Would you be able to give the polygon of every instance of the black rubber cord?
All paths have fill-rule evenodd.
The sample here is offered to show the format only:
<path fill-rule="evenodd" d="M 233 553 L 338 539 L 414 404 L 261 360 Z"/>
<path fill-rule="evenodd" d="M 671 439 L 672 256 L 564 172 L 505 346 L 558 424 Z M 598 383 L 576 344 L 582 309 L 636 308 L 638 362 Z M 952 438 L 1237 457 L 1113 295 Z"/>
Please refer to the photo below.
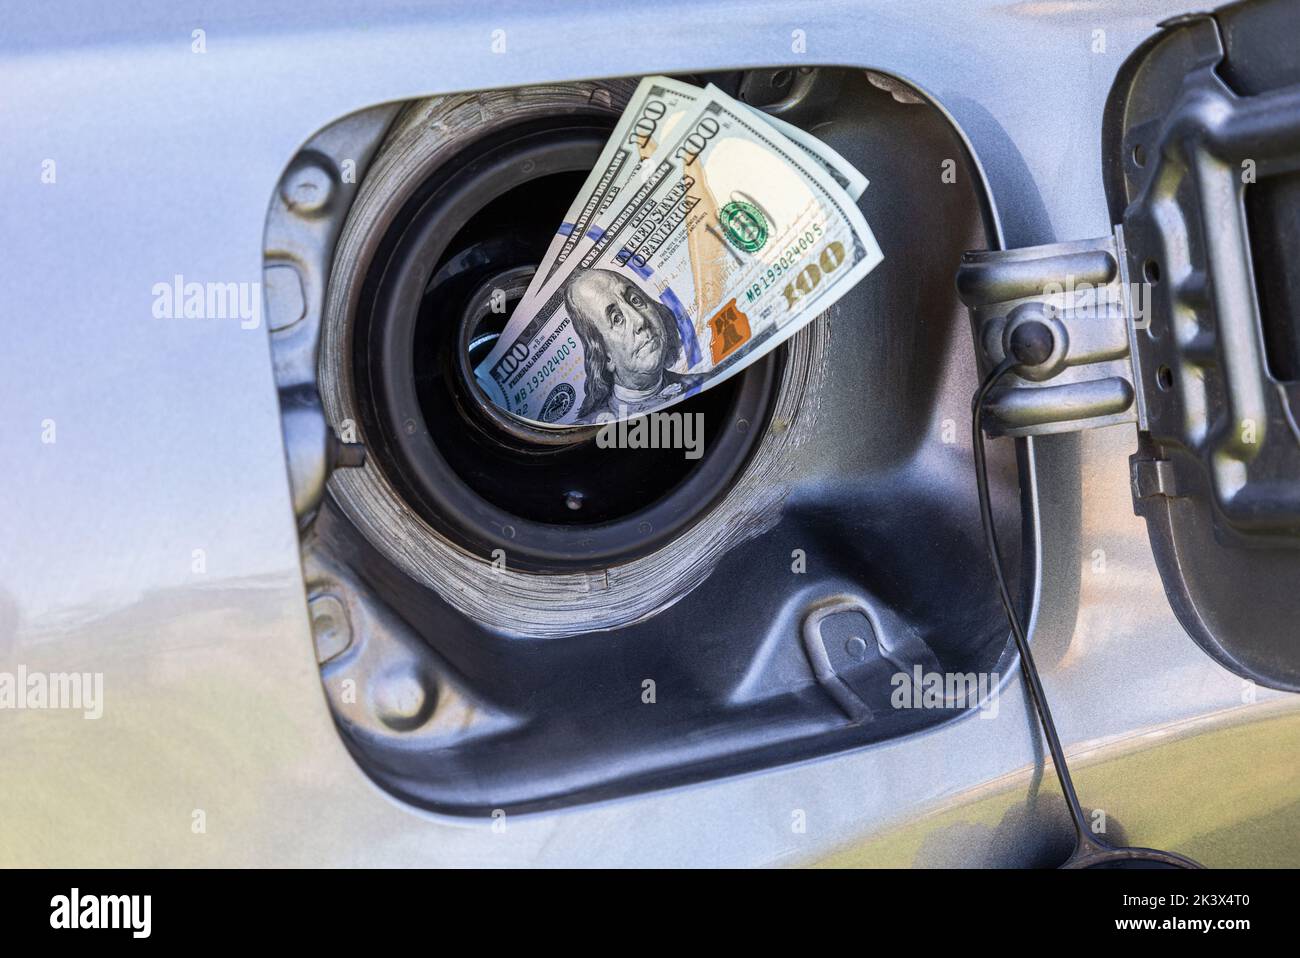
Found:
<path fill-rule="evenodd" d="M 972 405 L 972 434 L 981 517 L 986 544 L 1003 605 L 1020 655 L 1022 669 L 1035 708 L 1041 723 L 1054 766 L 1073 820 L 1079 843 L 1089 839 L 1089 830 L 1072 781 L 1046 698 L 1030 649 L 1026 633 L 1022 625 L 1004 573 L 992 514 L 982 422 L 982 415 L 986 398 L 998 381 L 1018 363 L 1014 357 L 1007 357 L 989 374 L 975 395 Z"/>

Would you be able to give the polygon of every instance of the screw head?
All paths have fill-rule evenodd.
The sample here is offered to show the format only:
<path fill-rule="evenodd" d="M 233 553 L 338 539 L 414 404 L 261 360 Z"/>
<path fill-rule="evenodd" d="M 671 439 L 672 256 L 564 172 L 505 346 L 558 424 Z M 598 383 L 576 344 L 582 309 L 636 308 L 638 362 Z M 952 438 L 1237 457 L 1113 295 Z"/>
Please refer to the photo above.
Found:
<path fill-rule="evenodd" d="M 328 204 L 333 192 L 334 182 L 329 171 L 318 162 L 306 162 L 289 171 L 281 182 L 281 195 L 286 205 L 296 212 L 304 214 L 312 214 L 322 211 Z"/>

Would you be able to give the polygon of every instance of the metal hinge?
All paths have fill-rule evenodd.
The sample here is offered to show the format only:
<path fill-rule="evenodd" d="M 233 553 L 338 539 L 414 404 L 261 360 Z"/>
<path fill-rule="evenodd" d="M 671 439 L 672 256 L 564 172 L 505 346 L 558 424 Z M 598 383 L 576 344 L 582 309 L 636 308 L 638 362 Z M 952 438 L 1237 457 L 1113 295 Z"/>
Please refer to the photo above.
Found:
<path fill-rule="evenodd" d="M 1119 423 L 1134 423 L 1145 429 L 1145 405 L 1133 371 L 1134 335 L 1149 323 L 1149 291 L 1129 283 L 1122 227 L 1117 226 L 1110 237 L 1011 250 L 966 252 L 956 278 L 959 294 L 971 312 L 976 342 L 984 364 L 991 369 L 1008 354 L 1016 330 L 1027 323 L 1041 324 L 1051 337 L 1041 352 L 1046 358 L 1032 365 L 1022 364 L 1007 375 L 1007 385 L 992 395 L 986 408 L 985 428 L 991 435 L 1026 436 L 1066 432 Z"/>
<path fill-rule="evenodd" d="M 1176 486 L 1176 475 L 1171 460 L 1144 458 L 1136 455 L 1130 458 L 1130 472 L 1132 496 L 1135 502 L 1158 496 L 1173 498 L 1177 497 Z"/>

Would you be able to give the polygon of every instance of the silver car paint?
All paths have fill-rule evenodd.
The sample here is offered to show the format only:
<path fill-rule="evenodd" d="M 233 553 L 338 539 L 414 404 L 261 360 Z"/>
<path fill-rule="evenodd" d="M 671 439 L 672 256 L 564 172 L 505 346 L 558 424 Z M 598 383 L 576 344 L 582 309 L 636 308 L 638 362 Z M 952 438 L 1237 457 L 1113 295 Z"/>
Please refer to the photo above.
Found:
<path fill-rule="evenodd" d="M 361 107 L 434 93 L 598 76 L 809 62 L 866 66 L 904 78 L 932 96 L 960 124 L 987 173 L 1009 247 L 1102 235 L 1108 228 L 1098 157 L 1102 103 L 1120 62 L 1181 2 L 682 3 L 611 5 L 329 2 L 318 9 L 276 1 L 220 5 L 51 3 L 6 9 L 0 51 L 0 201 L 7 236 L 0 272 L 6 338 L 0 399 L 0 669 L 103 672 L 103 718 L 72 712 L 0 711 L 0 745 L 7 760 L 0 792 L 0 865 L 307 864 L 760 864 L 832 861 L 893 862 L 886 838 L 900 827 L 920 829 L 919 850 L 904 863 L 986 863 L 998 845 L 1030 854 L 1037 824 L 1014 813 L 1032 800 L 1040 751 L 1018 684 L 1004 694 L 996 721 L 972 716 L 915 737 L 758 774 L 505 822 L 447 820 L 400 805 L 369 782 L 340 743 L 321 692 L 307 617 L 266 332 L 231 320 L 154 319 L 151 288 L 178 275 L 201 282 L 258 282 L 267 202 L 286 162 L 316 129 Z M 1129 499 L 1126 457 L 1136 444 L 1131 427 L 1036 442 L 1044 590 L 1035 634 L 1063 740 L 1081 760 L 1084 800 L 1123 823 L 1129 841 L 1168 846 L 1219 865 L 1248 852 L 1254 808 L 1216 799 L 1229 784 L 1208 771 L 1194 794 L 1162 795 L 1157 814 L 1140 811 L 1169 782 L 1170 748 L 1194 736 L 1212 760 L 1240 747 L 1241 737 L 1214 733 L 1252 722 L 1296 736 L 1300 698 L 1250 690 L 1197 649 L 1173 619 Z M 1291 760 L 1284 777 L 1271 776 L 1272 809 L 1294 806 L 1300 785 Z M 989 800 L 1008 825 L 988 828 L 962 810 Z M 1110 780 L 1090 772 L 1126 756 L 1130 773 Z M 1300 858 L 1295 844 L 1271 853 Z"/>

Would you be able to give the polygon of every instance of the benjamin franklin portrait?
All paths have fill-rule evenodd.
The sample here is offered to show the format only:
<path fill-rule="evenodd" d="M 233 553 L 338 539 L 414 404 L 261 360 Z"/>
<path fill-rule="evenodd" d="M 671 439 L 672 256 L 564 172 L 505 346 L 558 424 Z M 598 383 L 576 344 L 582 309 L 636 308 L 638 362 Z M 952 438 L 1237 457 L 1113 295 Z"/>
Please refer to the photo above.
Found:
<path fill-rule="evenodd" d="M 698 377 L 675 373 L 668 369 L 681 355 L 682 343 L 673 314 L 666 306 L 649 298 L 630 278 L 610 269 L 578 269 L 565 285 L 565 306 L 583 345 L 587 392 L 577 419 L 589 422 L 599 415 L 645 412 L 683 394 L 695 384 Z"/>

